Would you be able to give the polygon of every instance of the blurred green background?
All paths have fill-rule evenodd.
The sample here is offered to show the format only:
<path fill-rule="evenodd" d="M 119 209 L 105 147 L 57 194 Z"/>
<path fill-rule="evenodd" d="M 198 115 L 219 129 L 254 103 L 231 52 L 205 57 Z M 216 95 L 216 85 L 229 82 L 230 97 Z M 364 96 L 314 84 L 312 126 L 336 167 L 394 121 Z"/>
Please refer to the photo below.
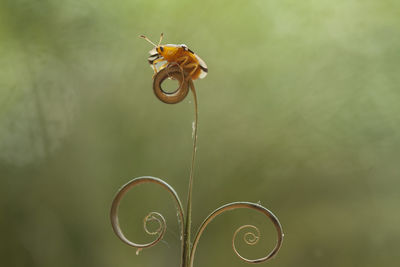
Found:
<path fill-rule="evenodd" d="M 121 223 L 128 236 L 138 242 L 152 240 L 142 232 L 142 219 L 150 211 L 161 211 L 167 219 L 168 229 L 164 242 L 135 256 L 135 250 L 120 242 L 111 229 L 108 214 L 112 199 L 119 187 L 134 177 L 148 175 L 163 178 L 175 188 L 185 203 L 191 153 L 193 109 L 191 96 L 178 105 L 165 105 L 155 98 L 152 91 L 152 71 L 146 62 L 151 45 L 137 37 L 143 33 L 156 42 L 161 31 L 165 33 L 164 43 L 185 43 L 207 62 L 209 73 L 206 79 L 196 81 L 200 111 L 198 156 L 193 199 L 193 225 L 194 231 L 209 212 L 221 205 L 233 201 L 259 201 L 278 216 L 285 230 L 285 242 L 276 259 L 261 266 L 394 266 L 399 263 L 400 226 L 399 160 L 400 154 L 400 2 L 396 0 L 278 1 L 259 0 L 241 1 L 186 1 L 84 0 L 56 1 L 0 0 L 0 226 L 1 232 L 0 257 L 2 266 L 179 266 L 179 232 L 173 203 L 169 195 L 155 186 L 144 185 L 132 191 L 121 205 Z M 239 210 L 222 215 L 210 225 L 201 239 L 194 266 L 248 266 L 232 253 L 231 240 L 234 230 L 242 224 L 252 223 L 260 227 L 263 238 L 255 248 L 240 246 L 243 255 L 250 257 L 263 256 L 274 245 L 275 235 L 271 224 L 254 212 Z"/>

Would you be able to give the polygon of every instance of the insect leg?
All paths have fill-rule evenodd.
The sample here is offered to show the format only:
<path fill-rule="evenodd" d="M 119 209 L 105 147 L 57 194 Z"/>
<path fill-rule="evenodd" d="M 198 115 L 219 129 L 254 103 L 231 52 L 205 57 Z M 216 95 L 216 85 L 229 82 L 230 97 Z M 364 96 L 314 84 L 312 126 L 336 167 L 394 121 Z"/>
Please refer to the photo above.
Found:
<path fill-rule="evenodd" d="M 159 70 L 161 70 L 165 68 L 169 63 L 170 62 L 168 62 L 164 63 L 164 64 L 160 66 Z"/>
<path fill-rule="evenodd" d="M 180 65 L 183 66 L 188 62 L 189 58 L 188 56 L 183 56 L 179 58 L 175 61 Z M 178 62 L 183 61 L 180 63 Z"/>
<path fill-rule="evenodd" d="M 160 71 L 166 67 L 167 67 L 169 63 L 168 62 L 164 63 L 164 64 L 160 66 L 158 71 Z M 155 76 L 157 73 L 158 73 L 156 69 L 154 68 L 155 71 L 153 75 L 153 80 Z"/>
<path fill-rule="evenodd" d="M 152 64 L 153 66 L 154 74 L 158 73 L 157 72 L 156 65 L 156 63 L 166 60 L 164 58 L 160 58 L 155 60 L 154 60 Z"/>
<path fill-rule="evenodd" d="M 174 62 L 170 62 L 172 63 L 167 63 L 171 68 L 174 64 L 175 65 L 180 69 L 180 72 L 182 76 L 182 80 L 184 80 L 184 71 L 181 65 L 178 64 L 180 63 Z M 167 69 L 168 75 L 169 76 L 170 76 L 169 72 Z"/>
<path fill-rule="evenodd" d="M 189 74 L 188 77 L 192 77 L 192 76 L 197 70 L 199 66 L 199 64 L 197 63 L 188 63 L 188 60 L 191 59 L 187 56 L 184 56 L 179 58 L 178 57 L 177 62 L 183 61 L 180 64 L 181 67 L 187 69 L 193 68 Z"/>
<path fill-rule="evenodd" d="M 191 63 L 187 64 L 183 67 L 187 69 L 193 68 L 189 74 L 189 77 L 193 77 L 191 76 L 198 70 L 199 66 L 199 64 L 197 63 Z"/>

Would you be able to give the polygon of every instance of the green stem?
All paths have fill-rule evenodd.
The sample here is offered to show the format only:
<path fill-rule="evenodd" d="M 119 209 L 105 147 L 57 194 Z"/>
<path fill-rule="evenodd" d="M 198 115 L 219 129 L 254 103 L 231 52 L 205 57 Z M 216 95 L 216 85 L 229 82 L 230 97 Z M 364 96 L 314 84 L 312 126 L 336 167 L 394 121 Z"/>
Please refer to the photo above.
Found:
<path fill-rule="evenodd" d="M 189 80 L 189 84 L 193 95 L 195 111 L 195 118 L 193 126 L 193 143 L 192 158 L 190 172 L 188 191 L 187 207 L 186 216 L 186 221 L 184 235 L 184 243 L 182 267 L 189 267 L 190 262 L 191 246 L 191 226 L 192 220 L 191 222 L 192 204 L 192 191 L 193 185 L 194 169 L 196 152 L 197 140 L 197 134 L 198 114 L 198 110 L 197 97 L 194 85 L 192 81 L 193 80 Z"/>

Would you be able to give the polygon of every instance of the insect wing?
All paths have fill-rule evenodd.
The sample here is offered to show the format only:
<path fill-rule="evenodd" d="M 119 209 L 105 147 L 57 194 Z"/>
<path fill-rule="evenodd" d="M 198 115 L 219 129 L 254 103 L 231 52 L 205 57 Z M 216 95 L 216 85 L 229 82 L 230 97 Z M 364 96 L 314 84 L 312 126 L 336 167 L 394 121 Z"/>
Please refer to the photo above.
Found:
<path fill-rule="evenodd" d="M 154 54 L 156 55 L 152 55 L 148 57 L 148 60 L 149 64 L 153 64 L 153 62 L 157 59 L 161 58 L 162 57 L 158 54 Z"/>
<path fill-rule="evenodd" d="M 157 51 L 156 48 L 156 47 L 155 47 L 149 51 L 150 56 L 153 56 L 159 53 Z"/>
<path fill-rule="evenodd" d="M 163 46 L 168 47 L 182 47 L 182 45 L 172 44 L 166 44 Z"/>
<path fill-rule="evenodd" d="M 201 78 L 201 79 L 207 76 L 208 70 L 208 68 L 205 62 L 196 54 L 194 54 L 199 63 L 201 71 L 200 76 L 199 74 L 199 78 Z"/>

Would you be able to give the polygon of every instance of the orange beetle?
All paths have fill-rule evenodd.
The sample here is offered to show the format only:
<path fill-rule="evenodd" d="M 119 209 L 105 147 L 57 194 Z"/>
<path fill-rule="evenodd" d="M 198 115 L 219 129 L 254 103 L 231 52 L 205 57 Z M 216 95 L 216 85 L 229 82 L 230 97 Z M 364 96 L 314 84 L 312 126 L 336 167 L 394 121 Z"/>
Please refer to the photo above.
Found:
<path fill-rule="evenodd" d="M 155 74 L 162 69 L 166 67 L 170 64 L 177 63 L 186 73 L 187 71 L 189 77 L 193 80 L 200 78 L 204 78 L 207 74 L 208 70 L 206 63 L 198 56 L 184 44 L 177 45 L 173 44 L 160 45 L 163 38 L 162 32 L 160 38 L 158 45 L 156 45 L 145 36 L 141 35 L 140 37 L 146 40 L 155 47 L 149 51 L 150 57 L 149 55 L 148 61 L 153 69 Z"/>

